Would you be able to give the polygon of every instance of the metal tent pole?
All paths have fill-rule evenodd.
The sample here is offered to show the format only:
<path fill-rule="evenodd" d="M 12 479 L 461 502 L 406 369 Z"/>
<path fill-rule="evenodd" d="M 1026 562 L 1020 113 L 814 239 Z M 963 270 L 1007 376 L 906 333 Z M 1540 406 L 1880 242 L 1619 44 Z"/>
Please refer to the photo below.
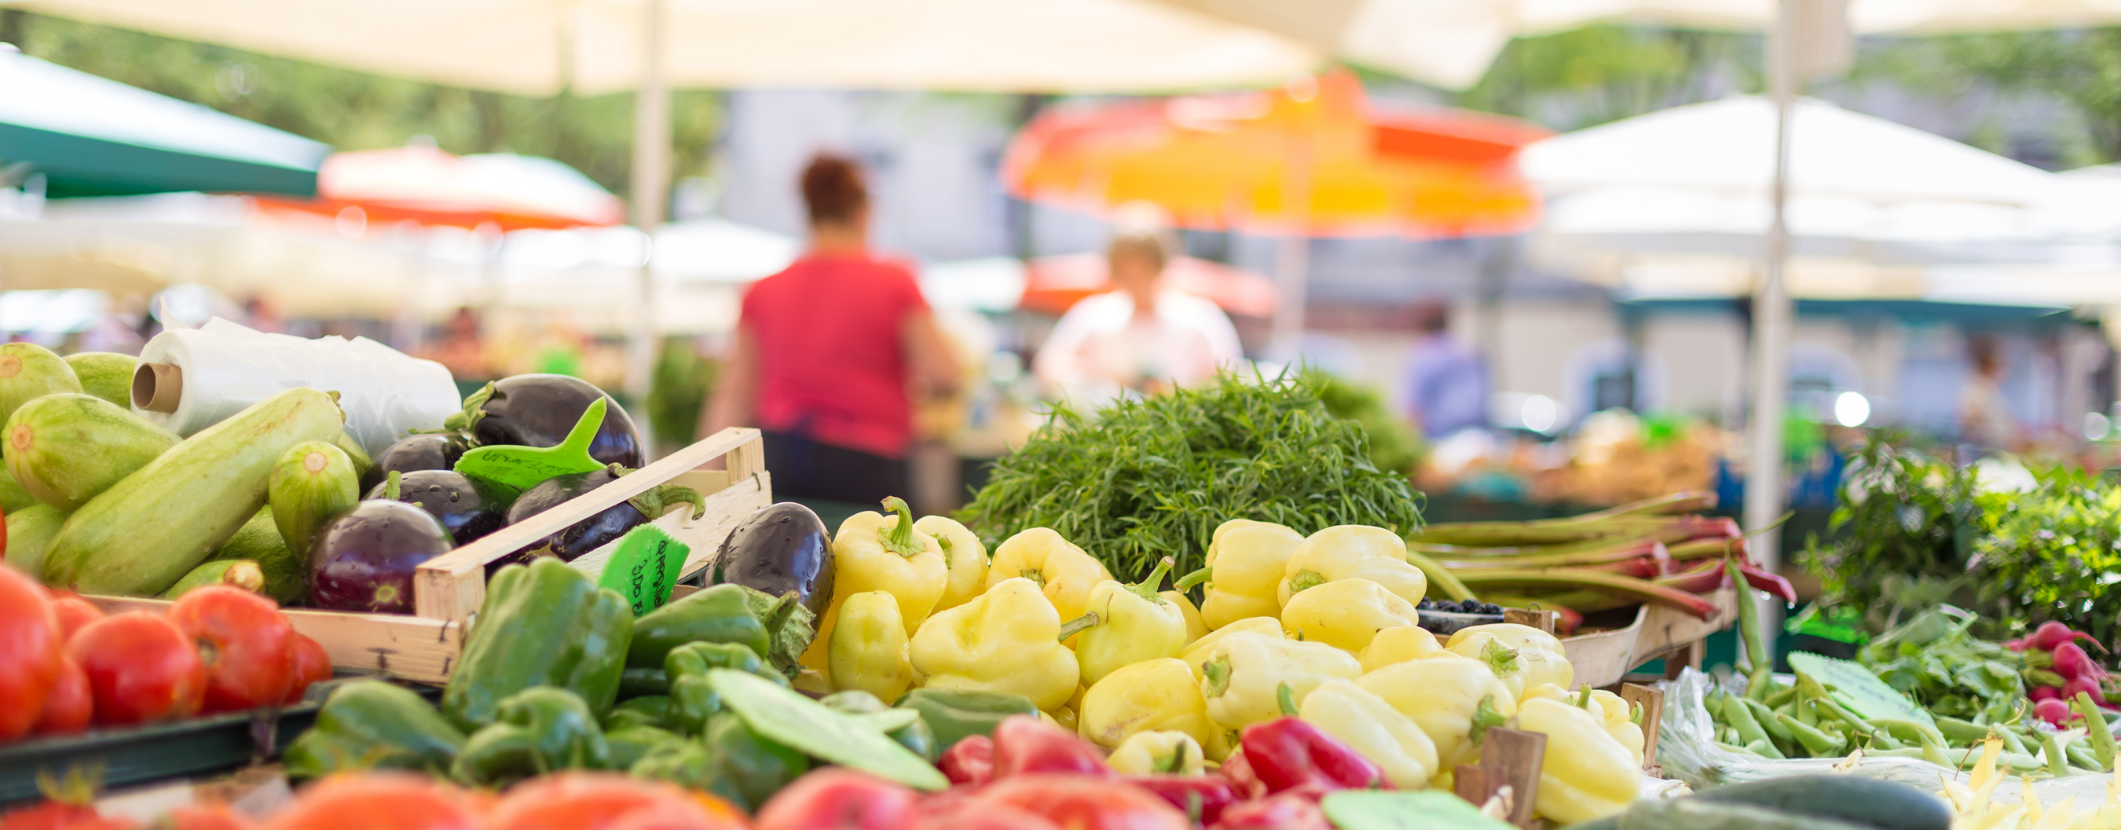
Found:
<path fill-rule="evenodd" d="M 1755 291 L 1752 353 L 1753 385 L 1752 413 L 1749 425 L 1750 443 L 1745 486 L 1744 527 L 1755 532 L 1773 523 L 1784 512 L 1783 445 L 1782 425 L 1787 387 L 1787 365 L 1793 313 L 1784 280 L 1789 241 L 1785 211 L 1788 187 L 1793 108 L 1796 96 L 1795 39 L 1797 23 L 1793 8 L 1800 0 L 1780 0 L 1776 22 L 1770 32 L 1768 56 L 1771 95 L 1776 109 L 1776 155 L 1770 195 L 1772 220 L 1765 239 L 1763 268 Z M 1779 534 L 1771 530 L 1754 537 L 1749 546 L 1765 569 L 1773 571 L 1780 566 Z M 1741 601 L 1754 601 L 1753 592 L 1742 590 Z"/>
<path fill-rule="evenodd" d="M 664 27 L 668 0 L 643 0 L 642 76 L 636 92 L 635 141 L 631 180 L 633 224 L 644 235 L 646 250 L 639 268 L 637 304 L 628 340 L 626 388 L 635 405 L 633 416 L 638 422 L 646 417 L 646 407 L 641 405 L 650 389 L 657 343 L 655 324 L 654 235 L 664 219 L 671 147 L 670 96 L 665 83 Z"/>

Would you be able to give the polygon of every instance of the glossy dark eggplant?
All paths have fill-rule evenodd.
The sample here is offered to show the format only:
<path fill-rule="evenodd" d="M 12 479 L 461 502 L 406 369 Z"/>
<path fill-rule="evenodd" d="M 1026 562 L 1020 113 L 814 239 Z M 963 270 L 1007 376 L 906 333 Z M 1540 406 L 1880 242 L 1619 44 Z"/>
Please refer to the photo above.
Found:
<path fill-rule="evenodd" d="M 470 439 L 463 434 L 454 432 L 412 434 L 395 442 L 375 459 L 374 477 L 378 483 L 390 472 L 395 471 L 404 474 L 432 470 L 452 470 L 456 462 L 471 446 Z M 376 484 L 363 482 L 372 488 Z"/>
<path fill-rule="evenodd" d="M 466 411 L 450 419 L 450 428 L 468 430 L 478 445 L 517 445 L 548 448 L 562 442 L 593 401 L 606 393 L 586 381 L 562 375 L 532 374 L 504 377 L 466 399 Z M 643 465 L 642 438 L 634 422 L 616 400 L 612 400 L 589 452 L 597 462 L 635 468 Z"/>
<path fill-rule="evenodd" d="M 752 588 L 775 597 L 794 591 L 804 606 L 822 618 L 832 600 L 834 580 L 834 562 L 830 547 L 830 536 L 821 519 L 810 508 L 794 502 L 780 502 L 758 510 L 739 523 L 723 541 L 716 556 L 709 579 L 712 584 L 734 584 Z"/>
<path fill-rule="evenodd" d="M 415 567 L 453 549 L 449 534 L 434 517 L 419 507 L 402 502 L 382 499 L 358 503 L 353 510 L 325 524 L 311 550 L 310 571 L 311 581 L 310 602 L 317 608 L 359 612 L 413 614 Z"/>
<path fill-rule="evenodd" d="M 454 543 L 461 547 L 506 525 L 508 512 L 518 494 L 510 488 L 481 478 L 474 478 L 449 470 L 421 470 L 402 474 L 398 501 L 413 504 L 427 511 L 448 531 Z M 366 499 L 384 498 L 387 484 L 379 484 L 367 493 Z"/>
<path fill-rule="evenodd" d="M 696 515 L 705 508 L 698 492 L 686 487 L 660 485 L 640 495 L 606 509 L 495 563 L 526 562 L 539 556 L 555 556 L 564 561 L 571 561 L 619 538 L 632 529 L 662 515 L 668 505 L 681 501 L 693 504 Z M 507 513 L 507 524 L 514 525 L 614 481 L 621 475 L 620 471 L 609 468 L 600 471 L 559 476 L 535 486 L 518 497 Z"/>

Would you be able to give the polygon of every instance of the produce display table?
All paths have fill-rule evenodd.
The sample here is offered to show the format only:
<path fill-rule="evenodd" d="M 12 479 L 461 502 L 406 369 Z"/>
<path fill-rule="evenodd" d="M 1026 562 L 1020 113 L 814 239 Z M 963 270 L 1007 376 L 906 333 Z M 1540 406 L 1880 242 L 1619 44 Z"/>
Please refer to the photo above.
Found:
<path fill-rule="evenodd" d="M 1729 627 L 1736 621 L 1736 591 L 1728 586 L 1710 597 L 1721 612 L 1713 619 L 1705 621 L 1669 607 L 1645 604 L 1637 608 L 1633 621 L 1623 628 L 1587 633 L 1563 639 L 1562 643 L 1575 672 L 1575 682 L 1601 688 L 1619 683 L 1630 669 L 1656 659 L 1664 658 L 1669 666 L 1685 664 L 1699 668 L 1704 638 Z"/>

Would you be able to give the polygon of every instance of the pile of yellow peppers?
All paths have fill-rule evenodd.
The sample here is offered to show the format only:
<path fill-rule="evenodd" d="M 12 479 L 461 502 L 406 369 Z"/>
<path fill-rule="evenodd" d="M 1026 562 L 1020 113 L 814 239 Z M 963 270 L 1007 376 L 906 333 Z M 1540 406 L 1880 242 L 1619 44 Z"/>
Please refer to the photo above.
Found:
<path fill-rule="evenodd" d="M 1122 772 L 1196 772 L 1229 756 L 1241 728 L 1283 716 L 1278 692 L 1287 685 L 1303 719 L 1367 756 L 1402 790 L 1448 785 L 1452 768 L 1477 760 L 1486 729 L 1506 725 L 1548 735 L 1535 812 L 1563 825 L 1617 814 L 1638 796 L 1644 741 L 1639 712 L 1608 692 L 1570 689 L 1574 673 L 1557 638 L 1534 628 L 1509 624 L 1468 627 L 1440 643 L 1417 623 L 1427 578 L 1406 559 L 1405 541 L 1387 529 L 1361 526 L 1332 526 L 1306 536 L 1282 525 L 1235 519 L 1215 529 L 1203 569 L 1180 580 L 1176 590 L 1158 590 L 1171 565 L 1168 558 L 1142 584 L 1121 584 L 1094 558 L 1049 528 L 1028 529 L 998 544 L 990 558 L 976 535 L 947 517 L 916 520 L 896 499 L 885 502 L 896 515 L 866 512 L 846 519 L 834 538 L 835 590 L 797 684 L 818 691 L 863 690 L 892 701 L 914 686 L 1023 694 L 1055 722 L 1112 751 L 1111 765 Z M 1204 601 L 1197 609 L 1182 591 L 1204 583 Z"/>

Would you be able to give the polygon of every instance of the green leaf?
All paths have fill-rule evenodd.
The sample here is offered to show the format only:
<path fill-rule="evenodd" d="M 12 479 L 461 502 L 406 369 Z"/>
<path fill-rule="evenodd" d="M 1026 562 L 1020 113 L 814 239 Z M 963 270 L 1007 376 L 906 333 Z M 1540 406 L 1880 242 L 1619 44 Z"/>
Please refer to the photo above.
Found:
<path fill-rule="evenodd" d="M 746 724 L 763 736 L 823 760 L 862 771 L 918 789 L 936 791 L 948 788 L 949 782 L 933 765 L 885 735 L 881 728 L 886 723 L 833 710 L 794 691 L 740 670 L 714 669 L 708 672 L 709 681 L 721 696 L 723 704 L 743 718 Z"/>

